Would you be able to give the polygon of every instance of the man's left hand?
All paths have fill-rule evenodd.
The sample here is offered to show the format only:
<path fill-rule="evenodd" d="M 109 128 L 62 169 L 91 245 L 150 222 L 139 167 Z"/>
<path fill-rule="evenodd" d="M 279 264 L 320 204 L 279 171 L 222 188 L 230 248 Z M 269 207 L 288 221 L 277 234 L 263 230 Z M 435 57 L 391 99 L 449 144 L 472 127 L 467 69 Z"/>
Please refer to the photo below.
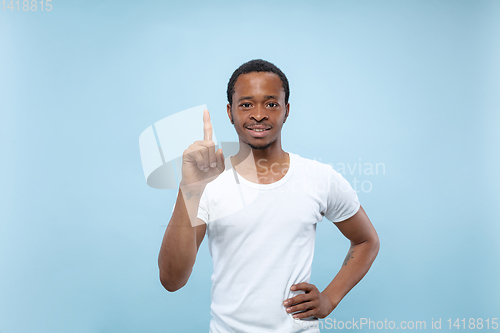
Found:
<path fill-rule="evenodd" d="M 319 291 L 315 285 L 305 282 L 290 286 L 292 291 L 303 290 L 306 292 L 286 300 L 283 303 L 286 308 L 287 313 L 293 313 L 297 311 L 304 311 L 299 313 L 294 314 L 292 318 L 301 319 L 313 316 L 319 318 L 324 318 L 330 314 L 335 307 L 327 296 Z"/>

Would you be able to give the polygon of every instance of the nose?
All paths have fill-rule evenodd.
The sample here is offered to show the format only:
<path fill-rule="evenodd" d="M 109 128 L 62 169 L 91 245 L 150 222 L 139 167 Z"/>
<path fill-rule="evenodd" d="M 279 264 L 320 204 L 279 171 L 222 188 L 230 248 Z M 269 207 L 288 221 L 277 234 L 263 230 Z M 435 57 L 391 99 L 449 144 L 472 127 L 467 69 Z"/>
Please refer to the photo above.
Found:
<path fill-rule="evenodd" d="M 250 115 L 251 118 L 258 122 L 262 121 L 264 119 L 268 119 L 267 110 L 264 109 L 266 108 L 259 106 L 261 105 L 257 105 L 254 109 L 253 107 L 252 113 Z"/>

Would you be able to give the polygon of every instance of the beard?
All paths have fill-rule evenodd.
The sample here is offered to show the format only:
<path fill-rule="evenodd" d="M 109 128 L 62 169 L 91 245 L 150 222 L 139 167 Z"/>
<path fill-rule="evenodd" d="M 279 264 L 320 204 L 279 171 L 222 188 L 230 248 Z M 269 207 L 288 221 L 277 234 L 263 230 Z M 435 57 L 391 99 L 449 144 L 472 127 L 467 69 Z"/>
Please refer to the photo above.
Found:
<path fill-rule="evenodd" d="M 253 149 L 258 150 L 264 150 L 271 146 L 271 144 L 273 144 L 275 140 L 273 141 L 272 141 L 266 144 L 260 146 L 256 146 L 250 143 L 247 144 Z"/>

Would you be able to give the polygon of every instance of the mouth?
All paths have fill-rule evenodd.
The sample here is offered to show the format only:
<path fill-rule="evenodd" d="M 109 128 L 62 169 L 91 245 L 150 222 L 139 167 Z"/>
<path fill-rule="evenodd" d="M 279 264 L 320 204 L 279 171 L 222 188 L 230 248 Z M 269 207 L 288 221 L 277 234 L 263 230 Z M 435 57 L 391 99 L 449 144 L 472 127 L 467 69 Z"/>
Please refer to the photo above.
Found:
<path fill-rule="evenodd" d="M 272 127 L 258 126 L 252 126 L 250 127 L 246 127 L 246 128 L 253 137 L 263 137 L 267 135 L 271 128 Z"/>

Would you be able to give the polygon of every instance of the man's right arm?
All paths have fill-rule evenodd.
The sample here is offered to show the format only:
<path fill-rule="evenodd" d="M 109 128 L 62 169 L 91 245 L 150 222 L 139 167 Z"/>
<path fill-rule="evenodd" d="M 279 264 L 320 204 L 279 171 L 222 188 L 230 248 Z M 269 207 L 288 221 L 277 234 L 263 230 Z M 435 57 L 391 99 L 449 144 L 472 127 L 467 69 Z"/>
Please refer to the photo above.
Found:
<path fill-rule="evenodd" d="M 158 258 L 159 271 L 161 284 L 169 291 L 175 291 L 181 288 L 187 283 L 196 259 L 197 252 L 206 232 L 206 224 L 197 215 L 201 197 L 207 184 L 217 178 L 225 170 L 224 158 L 221 148 L 216 152 L 214 143 L 212 139 L 212 127 L 209 113 L 206 109 L 203 116 L 204 128 L 204 140 L 195 142 L 184 151 L 182 161 L 182 179 L 180 183 L 178 195 L 172 216 L 165 232 Z"/>
<path fill-rule="evenodd" d="M 160 281 L 164 288 L 171 292 L 175 291 L 183 287 L 187 282 L 189 278 L 196 259 L 197 252 L 206 232 L 206 225 L 201 219 L 197 218 L 197 225 L 192 226 L 191 220 L 197 213 L 200 200 L 203 189 L 189 188 L 180 188 L 172 216 L 165 232 L 159 254 L 158 261 L 160 276 Z"/>

